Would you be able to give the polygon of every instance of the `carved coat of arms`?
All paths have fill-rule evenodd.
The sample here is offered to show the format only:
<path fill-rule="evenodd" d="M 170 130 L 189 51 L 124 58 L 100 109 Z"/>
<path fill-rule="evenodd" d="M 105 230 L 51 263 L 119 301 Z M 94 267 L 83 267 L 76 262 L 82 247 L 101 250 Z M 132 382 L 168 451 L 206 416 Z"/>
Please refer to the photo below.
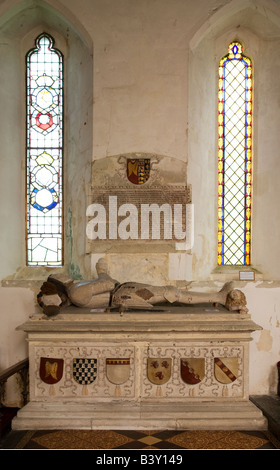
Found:
<path fill-rule="evenodd" d="M 112 383 L 116 385 L 120 385 L 124 383 L 128 380 L 130 373 L 130 359 L 128 358 L 107 358 L 106 361 L 106 375 L 108 380 Z"/>
<path fill-rule="evenodd" d="M 145 158 L 141 159 L 127 159 L 127 176 L 130 182 L 138 185 L 143 184 L 149 179 L 150 173 L 150 159 L 148 158 Z"/>
<path fill-rule="evenodd" d="M 238 373 L 238 358 L 236 357 L 215 357 L 214 360 L 214 368 L 215 378 L 221 383 L 225 384 L 229 384 L 235 381 L 237 377 Z"/>
<path fill-rule="evenodd" d="M 160 385 L 167 383 L 171 376 L 171 365 L 172 361 L 171 358 L 148 358 L 147 365 L 147 374 L 148 378 L 153 384 Z"/>
<path fill-rule="evenodd" d="M 203 358 L 184 358 L 182 359 L 181 360 L 181 376 L 183 381 L 188 384 L 196 384 L 200 383 L 203 379 L 205 375 L 205 359 Z"/>
<path fill-rule="evenodd" d="M 58 383 L 61 379 L 63 375 L 63 369 L 64 363 L 63 359 L 58 359 L 45 357 L 41 357 L 40 360 L 40 377 L 42 381 L 50 385 Z"/>
<path fill-rule="evenodd" d="M 95 358 L 76 358 L 74 359 L 73 360 L 73 377 L 76 382 L 81 385 L 88 385 L 94 382 L 96 378 L 97 374 L 97 359 Z"/>

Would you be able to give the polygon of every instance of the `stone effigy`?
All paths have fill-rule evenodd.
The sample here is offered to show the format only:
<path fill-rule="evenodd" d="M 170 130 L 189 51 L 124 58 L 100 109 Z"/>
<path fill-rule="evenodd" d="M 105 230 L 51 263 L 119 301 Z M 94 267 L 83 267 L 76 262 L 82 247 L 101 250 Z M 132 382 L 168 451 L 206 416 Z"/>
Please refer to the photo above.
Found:
<path fill-rule="evenodd" d="M 216 306 L 220 304 L 232 312 L 247 313 L 245 294 L 241 291 L 233 288 L 233 282 L 227 282 L 220 291 L 212 293 L 202 293 L 179 289 L 174 286 L 154 286 L 147 284 L 132 282 L 121 283 L 111 278 L 107 271 L 107 265 L 105 259 L 100 259 L 96 266 L 98 277 L 96 280 L 75 282 L 73 279 L 62 276 L 51 275 L 45 283 L 41 286 L 41 290 L 37 297 L 39 305 L 43 308 L 43 312 L 48 316 L 57 315 L 62 308 L 72 304 L 78 307 L 97 309 L 95 308 L 103 308 L 109 311 L 112 309 L 119 309 L 121 312 L 130 309 L 137 309 L 150 310 L 161 304 L 168 303 L 172 304 L 177 303 L 185 305 L 207 303 L 212 304 Z"/>

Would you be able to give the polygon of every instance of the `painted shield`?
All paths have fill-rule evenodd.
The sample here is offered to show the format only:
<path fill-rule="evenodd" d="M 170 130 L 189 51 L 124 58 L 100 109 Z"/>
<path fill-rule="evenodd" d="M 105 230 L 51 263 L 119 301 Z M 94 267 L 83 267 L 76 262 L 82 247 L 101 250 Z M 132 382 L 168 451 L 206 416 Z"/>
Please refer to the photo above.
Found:
<path fill-rule="evenodd" d="M 64 363 L 63 359 L 41 357 L 40 362 L 40 377 L 42 381 L 48 384 L 54 384 L 58 383 L 61 379 L 63 375 L 63 367 Z"/>
<path fill-rule="evenodd" d="M 73 359 L 73 377 L 76 382 L 81 385 L 88 385 L 92 383 L 93 383 L 96 378 L 97 374 L 97 359 L 95 358 L 77 358 Z"/>
<path fill-rule="evenodd" d="M 130 373 L 130 359 L 128 358 L 107 358 L 106 361 L 106 375 L 108 380 L 112 383 L 116 385 L 119 385 L 124 383 L 128 380 Z"/>
<path fill-rule="evenodd" d="M 183 381 L 188 384 L 196 384 L 200 383 L 203 379 L 205 375 L 205 359 L 203 358 L 184 358 L 182 359 L 181 360 L 181 376 Z"/>
<path fill-rule="evenodd" d="M 160 385 L 167 383 L 171 376 L 171 365 L 172 359 L 170 358 L 148 358 L 147 365 L 147 372 L 148 378 L 153 384 Z"/>
<path fill-rule="evenodd" d="M 215 378 L 220 382 L 224 384 L 229 384 L 235 381 L 237 377 L 238 373 L 238 358 L 236 357 L 215 357 L 214 360 L 214 368 Z"/>
<path fill-rule="evenodd" d="M 150 159 L 127 159 L 127 176 L 130 182 L 138 185 L 143 184 L 149 179 L 150 173 Z"/>

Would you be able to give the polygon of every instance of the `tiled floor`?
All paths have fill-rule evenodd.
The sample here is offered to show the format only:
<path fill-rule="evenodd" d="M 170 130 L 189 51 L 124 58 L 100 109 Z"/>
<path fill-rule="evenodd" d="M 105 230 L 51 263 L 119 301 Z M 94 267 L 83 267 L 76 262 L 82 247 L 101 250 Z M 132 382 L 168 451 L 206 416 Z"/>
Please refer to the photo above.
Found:
<path fill-rule="evenodd" d="M 280 449 L 280 396 L 255 396 L 250 399 L 261 408 L 268 420 L 268 431 L 222 431 L 218 430 L 204 431 L 170 431 L 164 430 L 160 431 L 152 430 L 143 431 L 129 430 L 78 430 L 30 431 L 10 431 L 10 424 L 17 411 L 14 409 L 4 408 L 0 414 L 0 449 L 75 449 L 99 450 L 104 449 L 116 450 L 121 449 L 139 450 L 152 449 L 164 449 L 178 450 L 182 449 L 199 450 L 209 449 L 214 450 L 233 450 Z"/>
<path fill-rule="evenodd" d="M 201 449 L 242 449 L 246 450 L 259 449 L 279 449 L 280 445 L 274 437 L 264 432 L 257 431 L 253 432 L 235 431 L 144 431 L 120 430 L 116 431 L 110 430 L 59 430 L 55 431 L 13 431 L 8 434 L 1 444 L 0 448 L 5 449 L 122 449 Z"/>

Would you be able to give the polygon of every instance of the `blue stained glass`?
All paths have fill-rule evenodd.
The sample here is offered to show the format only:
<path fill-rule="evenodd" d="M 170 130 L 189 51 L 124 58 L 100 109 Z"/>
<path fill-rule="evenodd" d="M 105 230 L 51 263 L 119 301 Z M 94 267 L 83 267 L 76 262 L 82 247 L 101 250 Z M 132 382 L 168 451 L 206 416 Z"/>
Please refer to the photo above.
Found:
<path fill-rule="evenodd" d="M 63 217 L 63 193 L 62 189 L 63 153 L 63 57 L 61 52 L 54 48 L 54 40 L 50 35 L 43 33 L 37 37 L 34 48 L 26 55 L 27 97 L 27 192 L 27 264 L 33 266 L 45 265 L 52 266 L 61 266 L 63 261 L 62 225 Z"/>
<path fill-rule="evenodd" d="M 243 54 L 241 43 L 230 43 L 228 55 L 221 59 L 219 69 L 218 140 L 218 265 L 249 265 L 251 253 L 251 228 L 252 164 L 252 65 L 250 59 Z"/>

